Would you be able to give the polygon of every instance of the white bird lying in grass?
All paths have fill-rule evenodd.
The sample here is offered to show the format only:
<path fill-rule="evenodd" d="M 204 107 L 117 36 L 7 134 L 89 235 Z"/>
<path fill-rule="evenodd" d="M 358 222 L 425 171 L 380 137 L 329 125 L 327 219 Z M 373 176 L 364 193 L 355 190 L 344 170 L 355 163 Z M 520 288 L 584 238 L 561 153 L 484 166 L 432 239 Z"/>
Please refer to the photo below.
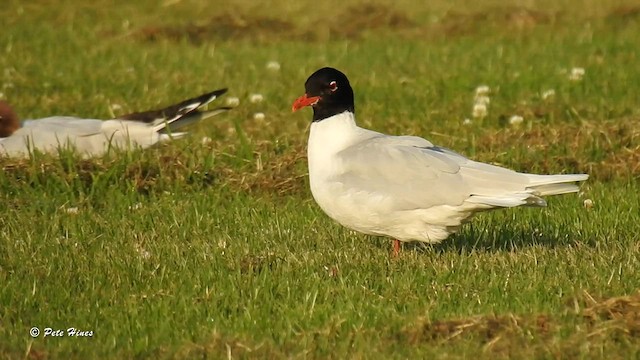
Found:
<path fill-rule="evenodd" d="M 394 254 L 398 254 L 400 242 L 415 241 L 437 243 L 459 230 L 460 226 L 479 211 L 518 206 L 547 206 L 543 196 L 578 192 L 575 182 L 587 180 L 588 174 L 562 175 L 539 175 L 520 173 L 500 167 L 470 160 L 450 150 L 436 146 L 423 138 L 412 136 L 392 136 L 357 127 L 354 114 L 354 94 L 347 77 L 335 68 L 323 68 L 310 75 L 305 84 L 305 94 L 294 102 L 293 111 L 309 106 L 313 107 L 313 118 L 308 141 L 308 165 L 311 191 L 316 202 L 332 219 L 349 228 L 367 234 L 388 236 L 394 238 Z"/>
<path fill-rule="evenodd" d="M 201 108 L 225 93 L 228 89 L 220 89 L 161 109 L 127 114 L 111 120 L 87 119 L 65 116 L 56 116 L 24 121 L 21 125 L 17 116 L 8 103 L 0 100 L 0 155 L 12 157 L 26 157 L 35 150 L 42 152 L 55 153 L 60 149 L 70 148 L 85 156 L 100 156 L 114 148 L 127 150 L 138 147 L 146 148 L 157 143 L 184 136 L 186 132 L 174 132 L 185 126 L 227 111 L 229 107 L 221 107 L 206 111 L 200 111 Z"/>

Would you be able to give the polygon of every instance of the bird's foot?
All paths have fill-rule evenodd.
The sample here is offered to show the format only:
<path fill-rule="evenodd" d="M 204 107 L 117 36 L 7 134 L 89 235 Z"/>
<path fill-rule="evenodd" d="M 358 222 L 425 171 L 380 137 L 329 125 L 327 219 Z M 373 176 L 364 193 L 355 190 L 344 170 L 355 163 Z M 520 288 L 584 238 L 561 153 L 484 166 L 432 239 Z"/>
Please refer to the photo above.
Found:
<path fill-rule="evenodd" d="M 396 239 L 394 239 L 393 242 L 393 257 L 397 258 L 399 256 L 400 248 L 400 241 Z"/>

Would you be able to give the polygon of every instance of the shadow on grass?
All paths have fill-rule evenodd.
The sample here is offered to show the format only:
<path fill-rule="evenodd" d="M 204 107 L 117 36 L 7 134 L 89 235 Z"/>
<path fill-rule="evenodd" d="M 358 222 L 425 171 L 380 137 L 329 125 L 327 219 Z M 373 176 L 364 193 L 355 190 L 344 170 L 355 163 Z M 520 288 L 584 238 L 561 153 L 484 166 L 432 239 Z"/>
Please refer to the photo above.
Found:
<path fill-rule="evenodd" d="M 504 226 L 489 229 L 493 224 L 485 224 L 487 226 L 468 224 L 463 227 L 463 232 L 452 235 L 438 244 L 429 244 L 417 242 L 406 243 L 402 244 L 402 251 L 409 251 L 421 253 L 433 253 L 438 254 L 452 252 L 463 254 L 478 252 L 492 253 L 521 251 L 530 247 L 561 248 L 576 244 L 575 236 L 570 231 L 561 229 L 561 225 L 551 227 L 547 224 L 545 231 L 541 231 L 537 228 L 529 228 L 525 226 L 517 229 Z M 388 238 L 381 237 L 376 243 L 378 247 L 392 249 L 392 244 Z M 581 246 L 590 244 L 580 241 Z"/>
<path fill-rule="evenodd" d="M 436 251 L 448 251 L 469 252 L 473 251 L 492 252 L 505 252 L 518 251 L 525 248 L 542 246 L 548 248 L 565 247 L 574 243 L 571 232 L 560 229 L 560 225 L 554 228 L 547 226 L 546 230 L 550 230 L 551 233 L 540 231 L 539 229 L 526 226 L 515 228 L 503 226 L 489 229 L 492 225 L 487 223 L 485 227 L 470 225 L 462 232 L 453 236 L 436 247 Z"/>

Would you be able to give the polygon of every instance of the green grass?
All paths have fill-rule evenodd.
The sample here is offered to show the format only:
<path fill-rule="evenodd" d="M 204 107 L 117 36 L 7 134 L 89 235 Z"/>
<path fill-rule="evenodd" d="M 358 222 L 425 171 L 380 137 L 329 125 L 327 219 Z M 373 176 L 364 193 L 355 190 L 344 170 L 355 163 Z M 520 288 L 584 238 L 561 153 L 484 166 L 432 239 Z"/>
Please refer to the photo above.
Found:
<path fill-rule="evenodd" d="M 0 159 L 0 355 L 5 358 L 242 358 L 634 358 L 640 356 L 640 246 L 640 131 L 639 8 L 619 2 L 579 1 L 535 1 L 528 8 L 486 0 L 475 3 L 436 1 L 429 7 L 402 0 L 393 7 L 371 6 L 361 13 L 357 2 L 322 2 L 309 9 L 303 3 L 271 2 L 269 6 L 247 1 L 213 5 L 205 1 L 142 1 L 126 4 L 34 1 L 27 3 L 12 0 L 0 9 L 4 24 L 0 37 L 0 91 L 25 119 L 57 114 L 99 117 L 163 105 L 223 86 L 242 101 L 234 111 L 192 128 L 192 137 L 155 148 L 85 161 L 67 152 L 58 157 L 39 155 L 27 160 Z M 514 209 L 482 214 L 461 232 L 437 246 L 405 245 L 399 259 L 390 258 L 390 240 L 357 234 L 334 223 L 316 206 L 308 189 L 304 153 L 310 113 L 290 113 L 291 102 L 302 93 L 306 76 L 321 66 L 334 66 L 346 72 L 355 88 L 359 125 L 390 133 L 420 135 L 472 157 L 529 172 L 587 172 L 592 175 L 580 194 L 551 198 L 546 209 Z M 475 87 L 484 83 L 492 88 L 488 117 L 462 125 L 471 115 Z M 31 326 L 94 331 L 92 339 L 29 337 Z M 587 71 L 582 81 L 567 80 L 573 66 Z M 252 93 L 262 93 L 266 101 L 254 105 L 247 100 Z M 525 117 L 520 127 L 508 124 L 512 114 Z M 271 60 L 281 63 L 279 73 L 265 69 Z M 542 92 L 554 89 L 556 96 L 543 100 Z M 265 112 L 265 120 L 254 120 L 254 112 Z M 593 208 L 582 206 L 585 199 L 593 200 Z M 203 135 L 214 141 L 203 145 Z"/>

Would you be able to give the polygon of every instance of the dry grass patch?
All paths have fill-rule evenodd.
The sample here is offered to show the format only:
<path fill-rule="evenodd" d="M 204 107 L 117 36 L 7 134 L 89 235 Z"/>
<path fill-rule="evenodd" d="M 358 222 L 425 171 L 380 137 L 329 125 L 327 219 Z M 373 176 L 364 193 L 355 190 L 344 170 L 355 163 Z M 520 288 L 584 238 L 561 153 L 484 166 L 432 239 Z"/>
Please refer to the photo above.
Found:
<path fill-rule="evenodd" d="M 505 6 L 503 7 L 493 7 L 475 12 L 463 12 L 456 10 L 449 11 L 435 24 L 431 28 L 429 33 L 442 35 L 449 37 L 462 36 L 478 32 L 488 27 L 496 27 L 507 28 L 511 30 L 525 30 L 555 22 L 559 15 L 558 13 L 547 12 L 540 10 L 535 10 L 520 6 Z"/>
<path fill-rule="evenodd" d="M 173 41 L 186 40 L 197 45 L 204 42 L 246 40 L 257 42 L 284 40 L 325 41 L 331 39 L 361 39 L 366 32 L 389 33 L 405 38 L 431 39 L 430 38 L 463 36 L 481 31 L 487 28 L 508 28 L 515 31 L 527 30 L 540 25 L 553 24 L 558 18 L 560 14 L 518 6 L 507 6 L 493 7 L 473 12 L 465 12 L 453 10 L 447 12 L 435 22 L 415 21 L 406 13 L 394 7 L 383 4 L 366 3 L 347 7 L 339 13 L 328 17 L 317 13 L 318 18 L 300 25 L 274 17 L 226 12 L 207 19 L 180 24 L 145 26 L 134 32 L 134 36 L 146 41 L 168 40 Z"/>
<path fill-rule="evenodd" d="M 535 353 L 542 351 L 561 352 L 566 355 L 564 351 L 584 345 L 588 347 L 597 347 L 596 338 L 599 344 L 611 341 L 618 342 L 637 342 L 640 336 L 640 292 L 633 295 L 596 299 L 586 292 L 582 296 L 572 299 L 567 303 L 574 309 L 568 309 L 564 314 L 494 315 L 485 315 L 466 318 L 442 320 L 432 320 L 422 318 L 401 330 L 401 337 L 414 347 L 426 342 L 442 345 L 462 341 L 468 341 L 478 344 L 483 350 L 500 355 L 517 354 L 522 349 L 527 348 Z M 568 333 L 569 339 L 561 343 L 557 340 Z"/>
<path fill-rule="evenodd" d="M 276 155 L 270 145 L 264 145 L 259 147 L 254 153 L 255 160 L 249 166 L 242 169 L 231 167 L 226 167 L 218 169 L 228 184 L 233 188 L 245 191 L 271 193 L 281 195 L 297 193 L 303 190 L 307 174 L 306 169 L 306 148 L 302 146 L 295 146 L 283 153 Z"/>
<path fill-rule="evenodd" d="M 0 158 L 0 166 L 6 179 L 15 186 L 39 187 L 54 183 L 73 188 L 82 192 L 89 192 L 92 187 L 100 181 L 130 188 L 140 193 L 145 194 L 168 191 L 177 186 L 185 186 L 196 190 L 212 186 L 229 186 L 232 190 L 259 193 L 271 193 L 279 195 L 297 193 L 305 187 L 306 168 L 305 164 L 306 152 L 304 146 L 294 146 L 283 152 L 276 150 L 271 142 L 263 142 L 255 145 L 251 159 L 239 160 L 237 156 L 212 147 L 200 149 L 195 155 L 188 150 L 169 147 L 162 149 L 149 149 L 134 158 L 130 156 L 83 159 L 73 154 L 64 154 L 59 158 L 48 155 L 27 159 Z M 213 154 L 214 161 L 210 163 L 202 158 L 202 152 Z M 228 149 L 232 154 L 238 150 Z"/>
<path fill-rule="evenodd" d="M 582 314 L 589 324 L 591 329 L 590 337 L 610 333 L 619 333 L 623 335 L 637 338 L 640 337 L 640 291 L 633 295 L 598 299 L 592 297 L 589 293 L 585 292 L 583 298 L 586 307 L 582 310 Z"/>
<path fill-rule="evenodd" d="M 606 17 L 609 20 L 613 22 L 618 22 L 622 21 L 624 23 L 631 21 L 635 21 L 640 19 L 640 6 L 636 5 L 623 5 L 612 10 Z"/>
<path fill-rule="evenodd" d="M 496 162 L 496 154 L 517 144 L 517 149 L 525 149 L 524 153 L 516 156 L 510 151 L 509 155 L 511 164 L 517 164 L 517 170 L 550 173 L 563 169 L 567 172 L 582 172 L 590 174 L 592 178 L 604 181 L 629 177 L 640 178 L 640 118 L 631 118 L 602 121 L 587 121 L 559 126 L 535 125 L 530 129 L 507 128 L 487 130 L 477 141 L 477 160 L 488 162 Z"/>
<path fill-rule="evenodd" d="M 146 41 L 168 40 L 173 41 L 186 40 L 195 44 L 199 44 L 209 41 L 224 41 L 247 40 L 261 43 L 276 40 L 300 40 L 311 41 L 326 40 L 327 34 L 333 39 L 356 39 L 361 37 L 364 32 L 372 30 L 401 30 L 415 27 L 414 23 L 404 14 L 386 5 L 374 4 L 365 4 L 348 7 L 336 16 L 326 17 L 315 20 L 304 26 L 297 26 L 293 23 L 279 18 L 260 16 L 249 14 L 226 13 L 214 16 L 205 20 L 173 25 L 146 26 L 133 33 L 135 36 Z"/>
<path fill-rule="evenodd" d="M 271 39 L 286 39 L 296 37 L 295 27 L 292 23 L 278 19 L 259 16 L 252 16 L 226 13 L 212 17 L 206 20 L 178 25 L 170 25 L 148 26 L 137 31 L 135 35 L 146 41 L 170 40 L 175 41 L 186 40 L 194 44 L 200 44 L 209 41 L 229 41 L 241 39 L 247 39 L 262 42 Z"/>
<path fill-rule="evenodd" d="M 403 333 L 410 344 L 415 345 L 425 342 L 445 343 L 470 338 L 482 345 L 485 350 L 493 348 L 500 348 L 513 343 L 523 344 L 527 339 L 543 337 L 553 331 L 555 326 L 549 317 L 545 315 L 539 315 L 528 317 L 510 315 L 498 315 L 476 316 L 463 319 L 441 320 L 433 321 L 425 319 L 419 319 L 416 323 L 404 328 Z"/>

